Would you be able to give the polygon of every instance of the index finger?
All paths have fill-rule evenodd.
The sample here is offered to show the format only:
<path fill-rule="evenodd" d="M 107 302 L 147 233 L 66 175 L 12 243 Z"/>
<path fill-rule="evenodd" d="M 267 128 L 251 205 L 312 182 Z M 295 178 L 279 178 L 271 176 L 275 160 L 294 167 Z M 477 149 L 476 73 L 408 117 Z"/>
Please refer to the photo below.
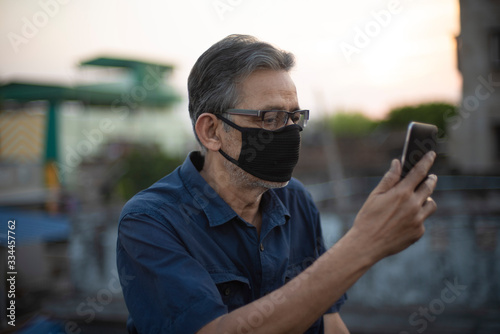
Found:
<path fill-rule="evenodd" d="M 429 171 L 433 164 L 436 157 L 436 153 L 434 151 L 430 151 L 425 154 L 419 162 L 410 171 L 406 176 L 400 183 L 406 186 L 411 187 L 414 189 L 428 176 Z"/>

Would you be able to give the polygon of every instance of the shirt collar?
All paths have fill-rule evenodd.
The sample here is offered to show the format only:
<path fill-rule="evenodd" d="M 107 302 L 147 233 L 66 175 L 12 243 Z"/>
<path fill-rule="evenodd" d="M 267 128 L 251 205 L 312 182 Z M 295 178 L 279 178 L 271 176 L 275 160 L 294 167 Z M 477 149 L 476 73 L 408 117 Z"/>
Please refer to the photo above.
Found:
<path fill-rule="evenodd" d="M 207 217 L 211 227 L 221 225 L 237 217 L 236 213 L 216 192 L 205 180 L 199 173 L 203 166 L 204 162 L 204 158 L 199 151 L 194 151 L 189 154 L 180 169 L 180 176 L 183 183 L 193 199 L 193 205 L 198 209 L 203 210 Z M 263 220 L 271 223 L 263 224 L 263 233 L 265 228 L 269 230 L 278 225 L 283 225 L 289 220 L 290 216 L 289 212 L 282 202 L 272 189 L 263 194 L 262 198 Z"/>
<path fill-rule="evenodd" d="M 263 194 L 261 202 L 262 210 L 262 219 L 263 221 L 261 233 L 261 237 L 263 237 L 276 226 L 284 225 L 288 222 L 290 218 L 290 214 L 288 210 L 279 197 L 278 197 L 272 188 Z"/>

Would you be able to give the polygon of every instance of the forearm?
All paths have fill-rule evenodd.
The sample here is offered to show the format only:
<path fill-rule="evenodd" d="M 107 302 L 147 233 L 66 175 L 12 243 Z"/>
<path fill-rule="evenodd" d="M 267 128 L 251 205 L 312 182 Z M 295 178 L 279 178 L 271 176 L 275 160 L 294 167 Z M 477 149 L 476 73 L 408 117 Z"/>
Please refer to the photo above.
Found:
<path fill-rule="evenodd" d="M 281 288 L 253 302 L 230 313 L 220 317 L 204 327 L 200 333 L 237 333 L 249 331 L 253 333 L 303 333 L 337 300 L 344 294 L 346 290 L 360 278 L 374 263 L 372 257 L 362 251 L 362 247 L 356 246 L 352 232 L 348 234 L 338 242 L 307 269 Z"/>

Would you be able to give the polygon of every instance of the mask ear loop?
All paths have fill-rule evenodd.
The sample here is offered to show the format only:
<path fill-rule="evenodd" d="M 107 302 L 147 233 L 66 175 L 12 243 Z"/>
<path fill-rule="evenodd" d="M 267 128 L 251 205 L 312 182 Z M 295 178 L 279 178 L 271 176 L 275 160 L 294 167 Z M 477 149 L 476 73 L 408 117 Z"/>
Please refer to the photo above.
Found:
<path fill-rule="evenodd" d="M 238 161 L 231 157 L 227 154 L 221 149 L 218 150 L 218 151 L 221 155 L 234 164 L 239 167 L 240 167 L 240 165 Z"/>
<path fill-rule="evenodd" d="M 230 126 L 242 132 L 242 128 L 224 117 L 222 115 L 216 114 L 216 117 L 224 122 Z M 239 167 L 240 167 L 240 165 L 238 161 L 231 157 L 220 148 L 218 151 L 221 155 L 231 162 Z"/>
<path fill-rule="evenodd" d="M 216 117 L 224 122 L 230 126 L 240 131 L 241 132 L 243 132 L 243 128 L 234 123 L 221 115 L 217 114 L 216 113 Z"/>

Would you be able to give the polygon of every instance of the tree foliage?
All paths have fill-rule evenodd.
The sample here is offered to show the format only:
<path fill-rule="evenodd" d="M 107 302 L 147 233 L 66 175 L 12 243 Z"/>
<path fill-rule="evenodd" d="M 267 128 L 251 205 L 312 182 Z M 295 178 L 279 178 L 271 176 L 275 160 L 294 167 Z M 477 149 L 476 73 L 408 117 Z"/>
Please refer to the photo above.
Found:
<path fill-rule="evenodd" d="M 390 111 L 388 115 L 382 124 L 394 129 L 405 129 L 411 121 L 413 121 L 433 124 L 438 127 L 441 133 L 446 133 L 446 127 L 447 119 L 456 115 L 456 106 L 446 103 L 427 103 L 414 106 L 407 106 L 396 108 Z"/>
<path fill-rule="evenodd" d="M 457 114 L 456 106 L 451 104 L 438 102 L 439 103 L 428 103 L 417 105 L 399 107 L 391 110 L 384 119 L 379 121 L 373 120 L 359 112 L 339 112 L 322 120 L 327 127 L 332 130 L 335 135 L 342 136 L 362 136 L 367 135 L 379 127 L 392 129 L 394 130 L 398 129 L 403 130 L 407 128 L 408 124 L 412 121 L 434 124 L 439 128 L 439 133 L 443 136 L 446 132 L 447 121 Z"/>
<path fill-rule="evenodd" d="M 369 134 L 377 126 L 377 122 L 369 118 L 363 114 L 358 112 L 354 113 L 343 112 L 339 112 L 331 116 L 326 119 L 326 123 L 327 127 L 331 129 L 335 135 L 341 136 L 345 136 L 349 135 L 358 136 Z"/>
<path fill-rule="evenodd" d="M 154 145 L 141 145 L 134 148 L 125 156 L 123 161 L 125 172 L 118 184 L 118 190 L 122 198 L 127 200 L 140 191 L 147 188 L 154 183 L 171 172 L 182 163 L 181 159 L 167 155 Z"/>

